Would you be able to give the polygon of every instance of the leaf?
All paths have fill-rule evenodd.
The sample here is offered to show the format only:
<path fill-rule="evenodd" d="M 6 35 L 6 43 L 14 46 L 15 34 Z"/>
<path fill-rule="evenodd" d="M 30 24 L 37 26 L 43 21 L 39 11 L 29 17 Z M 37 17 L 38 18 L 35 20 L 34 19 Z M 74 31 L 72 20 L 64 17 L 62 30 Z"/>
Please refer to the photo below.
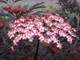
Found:
<path fill-rule="evenodd" d="M 6 16 L 14 18 L 16 16 L 14 16 L 9 12 L 7 12 L 2 9 L 0 9 L 0 16 Z"/>
<path fill-rule="evenodd" d="M 45 13 L 45 11 L 39 11 L 32 14 L 39 15 L 42 13 Z"/>
<path fill-rule="evenodd" d="M 8 3 L 6 1 L 0 0 L 0 2 L 4 3 Z"/>
<path fill-rule="evenodd" d="M 10 14 L 7 14 L 3 13 L 5 14 L 1 13 L 0 12 L 0 16 L 7 16 L 11 18 L 13 18 L 15 17 Z"/>
<path fill-rule="evenodd" d="M 2 19 L 0 22 L 8 22 L 14 20 L 16 20 L 16 18 L 10 18 L 12 19 L 9 18 L 7 19 Z"/>
<path fill-rule="evenodd" d="M 32 7 L 36 7 L 44 3 L 45 2 L 41 2 L 39 3 L 38 3 L 32 6 Z"/>
<path fill-rule="evenodd" d="M 24 12 L 28 10 L 28 6 L 30 5 L 26 4 L 23 8 Z"/>
<path fill-rule="evenodd" d="M 33 7 L 28 10 L 28 12 L 30 12 L 35 9 L 41 8 L 45 8 L 46 7 L 42 5 L 42 6 Z"/>
<path fill-rule="evenodd" d="M 77 19 L 77 28 L 79 28 L 80 24 L 79 25 L 80 21 L 80 17 L 78 13 L 77 15 L 75 15 Z"/>
<path fill-rule="evenodd" d="M 70 18 L 66 21 L 69 23 L 73 21 L 71 20 L 73 20 L 75 16 L 74 17 L 74 13 L 73 13 L 68 17 Z"/>
<path fill-rule="evenodd" d="M 12 0 L 15 2 L 22 1 L 20 0 Z"/>
<path fill-rule="evenodd" d="M 6 14 L 4 14 L 0 13 L 0 16 L 6 16 Z"/>
<path fill-rule="evenodd" d="M 31 12 L 35 9 L 41 8 L 45 8 L 45 6 L 40 4 L 43 4 L 45 2 L 41 2 L 39 3 L 38 3 L 32 6 L 28 9 L 28 5 L 26 9 L 27 9 L 23 14 L 24 18 L 25 16 L 26 15 Z M 25 5 L 25 7 L 26 7 L 26 6 Z M 35 14 L 35 13 L 34 12 L 34 14 Z"/>
<path fill-rule="evenodd" d="M 35 9 L 40 8 L 45 8 L 45 6 L 40 4 L 43 4 L 45 2 L 41 2 L 39 3 L 38 3 L 34 5 L 29 8 L 28 12 L 30 12 Z"/>
<path fill-rule="evenodd" d="M 4 13 L 4 11 L 1 7 L 0 9 L 0 13 Z"/>

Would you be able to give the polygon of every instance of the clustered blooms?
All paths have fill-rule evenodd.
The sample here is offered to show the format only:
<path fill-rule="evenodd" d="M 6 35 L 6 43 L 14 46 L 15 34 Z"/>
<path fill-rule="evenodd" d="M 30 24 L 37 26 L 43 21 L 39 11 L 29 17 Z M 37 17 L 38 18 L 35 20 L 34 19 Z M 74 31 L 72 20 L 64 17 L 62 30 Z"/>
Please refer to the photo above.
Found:
<path fill-rule="evenodd" d="M 21 5 L 13 6 L 10 5 L 6 6 L 2 6 L 3 9 L 9 11 L 9 12 L 15 14 L 13 13 L 18 14 L 20 13 L 20 14 L 24 12 L 23 7 L 22 9 Z"/>
<path fill-rule="evenodd" d="M 39 40 L 42 42 L 43 41 L 47 43 L 48 43 L 52 42 L 57 44 L 57 47 L 62 48 L 61 44 L 62 45 L 60 42 L 59 37 L 66 37 L 67 41 L 70 43 L 72 43 L 72 37 L 76 37 L 77 36 L 73 33 L 77 31 L 75 29 L 71 27 L 72 26 L 67 23 L 68 22 L 63 21 L 66 19 L 63 19 L 63 18 L 58 15 L 60 14 L 53 15 L 50 13 L 46 13 L 48 14 L 41 15 L 43 16 L 35 17 L 35 20 L 34 18 L 30 18 L 30 14 L 29 13 L 28 17 L 24 18 L 25 17 L 22 17 L 19 19 L 13 22 L 9 25 L 11 30 L 7 32 L 9 33 L 7 34 L 10 39 L 14 37 L 13 42 L 13 46 L 17 46 L 19 44 L 17 44 L 20 40 L 24 40 L 29 39 L 30 42 L 32 42 L 34 38 L 33 37 L 33 36 L 38 35 L 39 36 Z M 47 37 L 44 36 L 44 34 L 45 32 Z M 12 46 L 11 48 L 13 48 Z"/>

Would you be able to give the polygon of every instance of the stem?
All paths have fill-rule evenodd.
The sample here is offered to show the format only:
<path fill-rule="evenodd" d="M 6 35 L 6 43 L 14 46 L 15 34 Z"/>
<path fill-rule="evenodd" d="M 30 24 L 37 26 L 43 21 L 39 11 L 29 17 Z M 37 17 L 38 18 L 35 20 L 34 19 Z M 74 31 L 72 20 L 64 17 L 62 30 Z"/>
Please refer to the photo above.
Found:
<path fill-rule="evenodd" d="M 36 53 L 34 59 L 35 60 L 37 60 L 37 58 L 39 47 L 40 40 L 38 40 L 37 43 Z"/>
<path fill-rule="evenodd" d="M 44 58 L 49 51 L 50 51 L 54 44 L 52 44 L 42 56 L 40 60 L 44 59 Z"/>

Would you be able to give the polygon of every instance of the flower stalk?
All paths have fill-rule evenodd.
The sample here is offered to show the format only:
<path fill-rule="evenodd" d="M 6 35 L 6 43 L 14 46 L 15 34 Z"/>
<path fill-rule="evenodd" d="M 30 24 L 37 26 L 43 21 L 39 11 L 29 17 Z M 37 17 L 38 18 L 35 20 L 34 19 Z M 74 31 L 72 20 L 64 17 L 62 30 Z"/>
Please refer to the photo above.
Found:
<path fill-rule="evenodd" d="M 37 60 L 37 58 L 39 47 L 40 40 L 38 40 L 37 43 L 36 53 L 34 59 L 35 60 Z"/>
<path fill-rule="evenodd" d="M 40 60 L 44 59 L 44 58 L 46 55 L 51 49 L 54 45 L 53 43 L 42 56 Z"/>

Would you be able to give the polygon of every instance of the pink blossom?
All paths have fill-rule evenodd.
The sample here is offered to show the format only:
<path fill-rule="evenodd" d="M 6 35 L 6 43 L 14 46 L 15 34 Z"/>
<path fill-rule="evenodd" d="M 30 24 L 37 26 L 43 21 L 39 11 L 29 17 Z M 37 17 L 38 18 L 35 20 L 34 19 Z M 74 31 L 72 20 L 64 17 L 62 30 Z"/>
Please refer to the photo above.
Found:
<path fill-rule="evenodd" d="M 59 35 L 63 37 L 66 37 L 66 33 L 65 32 L 61 30 L 60 32 L 59 30 Z"/>
<path fill-rule="evenodd" d="M 68 35 L 66 37 L 68 42 L 71 43 L 72 43 L 72 37 Z"/>
<path fill-rule="evenodd" d="M 32 16 L 31 18 L 29 13 L 29 17 L 23 18 L 25 17 L 22 17 L 19 19 L 9 24 L 11 30 L 7 32 L 9 33 L 7 34 L 10 39 L 13 37 L 14 37 L 13 42 L 14 47 L 15 45 L 19 45 L 17 44 L 20 40 L 24 40 L 29 39 L 30 43 L 31 42 L 34 40 L 33 36 L 38 35 L 39 36 L 39 40 L 42 42 L 43 41 L 47 43 L 48 43 L 52 42 L 57 44 L 57 47 L 62 48 L 62 44 L 60 42 L 59 37 L 58 39 L 59 36 L 62 37 L 66 37 L 67 41 L 70 43 L 72 43 L 72 37 L 76 37 L 77 36 L 73 33 L 76 31 L 75 29 L 70 26 L 72 25 L 70 25 L 66 22 L 63 21 L 66 20 L 58 15 L 60 14 L 52 15 L 51 13 L 47 14 L 49 13 L 45 14 L 45 16 L 34 17 Z M 44 31 L 49 37 L 50 38 L 46 38 L 44 35 Z M 50 30 L 47 29 L 50 28 Z M 58 36 L 56 35 L 60 35 Z"/>
<path fill-rule="evenodd" d="M 11 48 L 11 51 L 15 51 L 13 46 L 9 47 Z"/>

